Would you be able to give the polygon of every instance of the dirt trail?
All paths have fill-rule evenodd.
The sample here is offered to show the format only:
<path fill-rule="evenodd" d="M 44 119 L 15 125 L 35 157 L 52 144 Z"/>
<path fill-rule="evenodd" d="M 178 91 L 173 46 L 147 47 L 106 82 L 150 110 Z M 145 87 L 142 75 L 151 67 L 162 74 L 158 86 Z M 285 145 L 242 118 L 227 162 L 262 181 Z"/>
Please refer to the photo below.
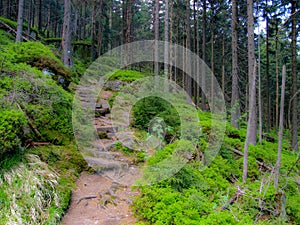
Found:
<path fill-rule="evenodd" d="M 94 146 L 99 150 L 93 151 L 93 155 L 85 158 L 98 172 L 94 174 L 82 173 L 76 183 L 76 187 L 72 194 L 72 197 L 69 209 L 61 222 L 62 225 L 91 225 L 95 224 L 106 225 L 115 225 L 134 224 L 137 222 L 131 210 L 132 198 L 138 194 L 136 191 L 132 191 L 131 187 L 138 178 L 140 174 L 140 170 L 130 159 L 119 152 L 111 151 L 117 140 L 114 134 L 115 130 L 113 128 L 110 120 L 108 100 L 112 93 L 104 90 L 101 94 L 101 101 L 96 107 L 96 112 L 98 115 L 95 120 L 95 126 L 97 130 L 103 134 L 103 138 L 95 142 Z"/>

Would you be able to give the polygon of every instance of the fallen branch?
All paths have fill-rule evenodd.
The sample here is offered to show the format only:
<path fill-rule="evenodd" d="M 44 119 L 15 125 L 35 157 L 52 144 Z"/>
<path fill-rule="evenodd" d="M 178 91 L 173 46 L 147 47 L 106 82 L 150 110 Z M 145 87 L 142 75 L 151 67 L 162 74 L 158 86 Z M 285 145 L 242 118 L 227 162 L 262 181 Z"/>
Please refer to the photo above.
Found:
<path fill-rule="evenodd" d="M 96 195 L 91 195 L 89 196 L 80 197 L 82 198 L 78 199 L 77 204 L 79 204 L 82 200 L 89 199 L 93 199 L 99 197 Z"/>
<path fill-rule="evenodd" d="M 15 33 L 16 34 L 17 34 L 16 30 L 15 30 L 7 24 L 0 20 L 0 23 L 10 30 L 11 31 Z M 30 40 L 22 35 L 22 38 L 27 41 L 31 41 Z"/>
<path fill-rule="evenodd" d="M 226 209 L 232 204 L 241 196 L 245 194 L 245 193 L 238 184 L 236 187 L 237 191 L 234 194 L 232 198 L 230 198 L 228 202 L 221 207 L 220 206 L 219 211 L 222 211 Z"/>
<path fill-rule="evenodd" d="M 269 171 L 271 171 L 274 169 L 270 166 L 269 166 L 264 163 L 259 161 L 260 160 L 256 160 L 257 164 L 262 167 Z M 236 154 L 240 156 L 244 156 L 243 152 L 240 151 L 229 146 L 227 146 L 227 148 Z"/>

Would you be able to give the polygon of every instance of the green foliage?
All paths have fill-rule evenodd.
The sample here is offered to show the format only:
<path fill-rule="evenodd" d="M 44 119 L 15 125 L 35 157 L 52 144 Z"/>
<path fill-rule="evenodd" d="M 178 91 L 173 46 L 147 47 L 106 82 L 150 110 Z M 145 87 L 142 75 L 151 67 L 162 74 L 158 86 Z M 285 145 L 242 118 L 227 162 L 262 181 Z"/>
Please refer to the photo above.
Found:
<path fill-rule="evenodd" d="M 282 154 L 281 171 L 283 175 L 290 171 L 289 177 L 281 176 L 279 185 L 283 189 L 279 191 L 274 190 L 272 174 L 259 166 L 257 160 L 271 166 L 275 164 L 277 153 L 277 144 L 264 141 L 262 145 L 252 146 L 249 149 L 248 180 L 247 184 L 241 183 L 242 177 L 243 158 L 239 155 L 234 153 L 233 149 L 243 152 L 245 129 L 238 130 L 228 124 L 225 137 L 219 155 L 215 157 L 211 164 L 205 168 L 199 160 L 197 155 L 199 150 L 203 150 L 207 145 L 209 135 L 214 135 L 211 126 L 212 118 L 210 114 L 200 112 L 199 115 L 203 133 L 199 141 L 199 148 L 191 159 L 173 176 L 151 186 L 143 186 L 139 188 L 141 194 L 136 197 L 133 206 L 137 217 L 146 224 L 212 224 L 252 224 L 259 218 L 256 224 L 299 224 L 299 207 L 300 197 L 299 188 L 296 183 L 300 167 L 299 163 L 291 167 L 291 162 L 296 162 L 296 156 L 289 152 L 289 145 L 285 142 Z M 157 151 L 147 161 L 147 165 L 154 165 L 171 156 L 176 148 L 176 142 L 167 145 L 162 149 Z M 227 203 L 237 192 L 237 187 L 245 192 L 231 204 Z M 280 217 L 275 213 L 285 204 L 286 218 Z M 220 209 L 226 205 L 225 211 Z M 285 197 L 286 203 L 282 202 Z"/>
<path fill-rule="evenodd" d="M 131 82 L 140 79 L 145 78 L 146 76 L 145 74 L 134 70 L 119 70 L 112 74 L 110 74 L 106 75 L 110 77 L 110 80 L 119 80 L 127 82 Z M 105 64 L 108 61 L 108 63 L 113 63 L 107 60 L 109 59 L 105 58 Z"/>
<path fill-rule="evenodd" d="M 21 138 L 23 134 L 23 130 L 24 126 L 26 123 L 26 119 L 24 115 L 21 111 L 7 110 L 3 111 L 0 111 L 0 160 L 3 156 L 3 155 L 8 153 L 9 152 L 14 152 L 18 149 L 20 148 L 21 140 Z"/>
<path fill-rule="evenodd" d="M 155 96 L 151 96 L 142 99 L 135 104 L 132 109 L 133 113 L 133 119 L 132 126 L 142 130 L 148 131 L 149 126 L 151 122 L 155 119 L 161 118 L 164 122 L 166 126 L 161 133 L 166 133 L 165 138 L 167 142 L 174 138 L 179 136 L 180 126 L 180 119 L 178 114 L 175 108 L 170 104 L 163 99 Z"/>

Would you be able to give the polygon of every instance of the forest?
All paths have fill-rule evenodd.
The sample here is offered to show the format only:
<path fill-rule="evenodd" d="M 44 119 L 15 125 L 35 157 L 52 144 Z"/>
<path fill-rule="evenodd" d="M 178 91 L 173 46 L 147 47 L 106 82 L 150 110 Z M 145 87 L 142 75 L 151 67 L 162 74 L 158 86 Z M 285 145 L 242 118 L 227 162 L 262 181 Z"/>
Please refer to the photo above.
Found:
<path fill-rule="evenodd" d="M 212 224 L 300 224 L 300 43 L 300 2 L 296 0 L 223 0 L 62 0 L 0 0 L 0 224 L 163 224 Z"/>

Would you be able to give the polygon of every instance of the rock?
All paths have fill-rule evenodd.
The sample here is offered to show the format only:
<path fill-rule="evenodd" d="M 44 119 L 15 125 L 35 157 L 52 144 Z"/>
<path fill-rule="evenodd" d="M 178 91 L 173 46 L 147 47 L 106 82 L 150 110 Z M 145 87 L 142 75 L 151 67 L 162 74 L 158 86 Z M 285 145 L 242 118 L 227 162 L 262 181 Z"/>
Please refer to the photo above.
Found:
<path fill-rule="evenodd" d="M 122 87 L 126 85 L 126 82 L 121 81 L 117 80 L 112 80 L 114 81 L 109 81 L 105 83 L 104 87 L 106 90 L 119 91 L 120 91 Z"/>
<path fill-rule="evenodd" d="M 118 131 L 118 127 L 114 126 L 100 126 L 102 127 L 97 127 L 97 131 L 100 132 L 108 132 L 113 133 Z"/>

